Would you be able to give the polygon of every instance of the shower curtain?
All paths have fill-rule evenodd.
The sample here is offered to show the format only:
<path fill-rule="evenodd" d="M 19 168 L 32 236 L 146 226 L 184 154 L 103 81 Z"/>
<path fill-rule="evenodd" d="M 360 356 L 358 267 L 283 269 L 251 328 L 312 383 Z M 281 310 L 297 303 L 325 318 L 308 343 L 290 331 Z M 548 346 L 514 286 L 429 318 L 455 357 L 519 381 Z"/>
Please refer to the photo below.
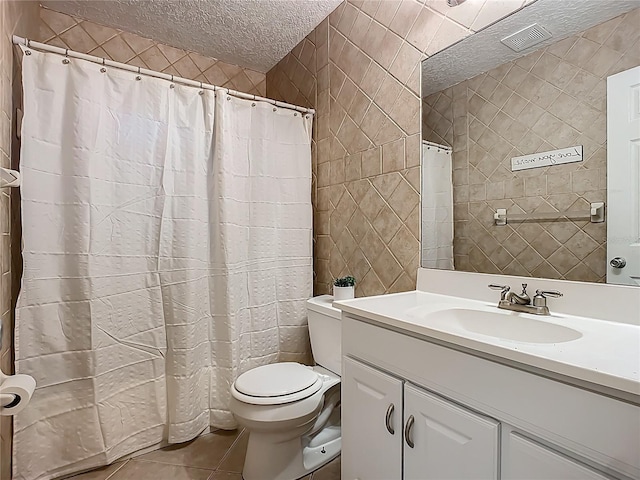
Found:
<path fill-rule="evenodd" d="M 264 103 L 246 101 L 161 80 L 111 68 L 102 73 L 100 65 L 31 50 L 23 59 L 24 111 L 21 160 L 24 273 L 16 314 L 16 371 L 34 376 L 38 385 L 30 406 L 14 419 L 14 479 L 52 478 L 112 462 L 123 455 L 164 442 L 180 442 L 193 438 L 209 427 L 235 428 L 228 406 L 229 387 L 238 374 L 255 365 L 281 360 L 303 360 L 307 354 L 305 300 L 312 294 L 310 117 Z"/>
<path fill-rule="evenodd" d="M 448 147 L 440 147 L 423 143 L 422 150 L 422 267 L 454 270 L 453 245 L 454 234 L 453 211 L 452 152 Z"/>

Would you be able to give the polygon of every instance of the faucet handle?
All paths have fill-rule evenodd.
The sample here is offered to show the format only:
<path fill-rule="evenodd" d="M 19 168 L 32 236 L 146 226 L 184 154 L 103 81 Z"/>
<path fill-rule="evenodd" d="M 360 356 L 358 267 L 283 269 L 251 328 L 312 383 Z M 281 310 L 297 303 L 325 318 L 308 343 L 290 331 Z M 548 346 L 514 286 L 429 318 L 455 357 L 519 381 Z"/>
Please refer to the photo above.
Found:
<path fill-rule="evenodd" d="M 536 290 L 536 294 L 533 299 L 532 305 L 536 307 L 544 307 L 546 310 L 547 301 L 547 296 L 552 297 L 560 297 L 564 295 L 560 292 L 555 290 Z"/>
<path fill-rule="evenodd" d="M 505 300 L 506 296 L 510 289 L 510 286 L 507 285 L 489 284 L 488 287 L 494 290 L 501 290 L 501 300 Z"/>
<path fill-rule="evenodd" d="M 536 290 L 536 295 L 539 295 L 545 297 L 552 297 L 556 298 L 561 297 L 564 295 L 562 293 L 556 290 L 547 290 L 549 291 L 541 290 Z"/>

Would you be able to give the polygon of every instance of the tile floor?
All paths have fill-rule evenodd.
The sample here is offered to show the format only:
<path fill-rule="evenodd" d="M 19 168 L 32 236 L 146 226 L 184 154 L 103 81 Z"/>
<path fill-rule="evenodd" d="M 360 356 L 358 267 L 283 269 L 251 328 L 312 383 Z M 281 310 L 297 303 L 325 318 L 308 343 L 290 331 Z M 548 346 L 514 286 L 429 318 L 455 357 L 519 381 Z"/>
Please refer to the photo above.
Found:
<path fill-rule="evenodd" d="M 241 472 L 243 467 L 248 435 L 243 431 L 218 431 L 199 437 L 193 441 L 171 446 L 85 473 L 71 477 L 68 480 L 242 480 Z M 302 480 L 340 480 L 340 456 L 322 468 L 307 476 Z"/>

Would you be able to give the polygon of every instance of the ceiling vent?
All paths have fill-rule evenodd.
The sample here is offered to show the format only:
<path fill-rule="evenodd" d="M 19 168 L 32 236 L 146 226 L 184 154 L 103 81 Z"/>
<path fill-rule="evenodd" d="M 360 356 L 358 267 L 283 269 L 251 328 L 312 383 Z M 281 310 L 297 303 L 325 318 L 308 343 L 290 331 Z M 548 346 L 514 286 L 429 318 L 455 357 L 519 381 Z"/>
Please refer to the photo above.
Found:
<path fill-rule="evenodd" d="M 542 42 L 543 41 L 552 37 L 552 35 L 541 26 L 539 24 L 535 23 L 513 34 L 502 39 L 501 42 L 516 52 L 522 51 Z"/>

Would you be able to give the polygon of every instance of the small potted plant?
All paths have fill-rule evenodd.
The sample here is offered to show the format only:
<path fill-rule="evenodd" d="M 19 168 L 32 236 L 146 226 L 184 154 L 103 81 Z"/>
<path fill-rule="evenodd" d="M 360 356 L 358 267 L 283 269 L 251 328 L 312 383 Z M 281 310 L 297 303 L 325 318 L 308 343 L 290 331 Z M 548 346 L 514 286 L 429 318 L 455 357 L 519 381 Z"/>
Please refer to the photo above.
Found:
<path fill-rule="evenodd" d="M 334 301 L 346 300 L 354 298 L 354 289 L 356 281 L 353 276 L 345 276 L 334 280 L 333 293 Z"/>

